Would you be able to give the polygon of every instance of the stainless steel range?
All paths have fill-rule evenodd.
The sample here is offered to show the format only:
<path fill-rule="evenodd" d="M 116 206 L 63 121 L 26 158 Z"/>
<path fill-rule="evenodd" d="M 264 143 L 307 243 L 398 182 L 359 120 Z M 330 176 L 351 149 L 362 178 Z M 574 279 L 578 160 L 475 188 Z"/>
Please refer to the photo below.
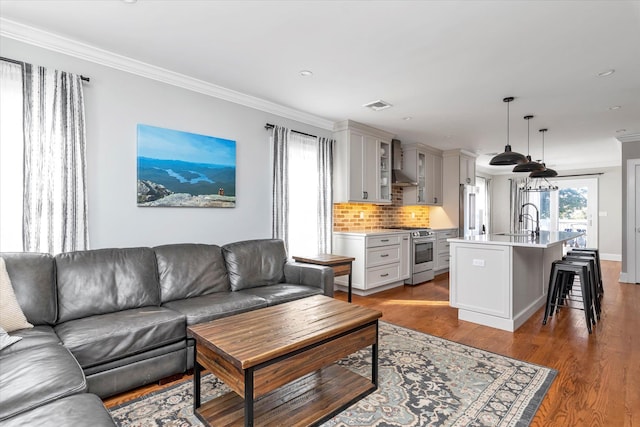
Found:
<path fill-rule="evenodd" d="M 434 232 L 427 228 L 407 227 L 391 227 L 393 228 L 411 231 L 410 253 L 411 257 L 410 263 L 411 267 L 411 274 L 409 279 L 405 280 L 405 284 L 414 285 L 434 279 L 434 254 L 436 238 Z"/>

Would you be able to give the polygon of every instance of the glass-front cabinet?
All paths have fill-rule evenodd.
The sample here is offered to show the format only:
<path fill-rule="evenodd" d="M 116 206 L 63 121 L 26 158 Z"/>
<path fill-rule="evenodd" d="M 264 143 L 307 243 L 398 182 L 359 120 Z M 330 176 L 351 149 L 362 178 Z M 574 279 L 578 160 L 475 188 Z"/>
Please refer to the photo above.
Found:
<path fill-rule="evenodd" d="M 417 174 L 416 179 L 417 185 L 417 193 L 416 202 L 419 204 L 426 204 L 426 171 L 426 154 L 423 152 L 416 151 L 417 157 L 417 166 L 416 164 Z"/>
<path fill-rule="evenodd" d="M 443 184 L 442 175 L 442 169 L 443 157 L 440 151 L 422 144 L 411 144 L 403 148 L 403 172 L 410 178 L 417 182 L 417 186 L 413 187 L 405 187 L 403 190 L 403 205 L 442 205 Z"/>
<path fill-rule="evenodd" d="M 391 172 L 392 174 L 391 155 L 391 144 L 388 142 L 378 140 L 379 160 L 380 167 L 379 171 L 380 175 L 379 183 L 380 189 L 379 193 L 381 198 L 379 199 L 391 201 L 392 199 L 392 179 Z"/>

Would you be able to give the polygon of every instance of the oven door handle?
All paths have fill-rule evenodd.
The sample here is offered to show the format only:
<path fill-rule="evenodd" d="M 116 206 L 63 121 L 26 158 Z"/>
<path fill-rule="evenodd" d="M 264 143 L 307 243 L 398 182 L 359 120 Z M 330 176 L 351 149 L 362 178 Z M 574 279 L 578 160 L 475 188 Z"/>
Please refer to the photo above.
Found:
<path fill-rule="evenodd" d="M 426 243 L 431 242 L 435 243 L 437 239 L 433 238 L 415 238 L 411 241 L 414 243 Z"/>

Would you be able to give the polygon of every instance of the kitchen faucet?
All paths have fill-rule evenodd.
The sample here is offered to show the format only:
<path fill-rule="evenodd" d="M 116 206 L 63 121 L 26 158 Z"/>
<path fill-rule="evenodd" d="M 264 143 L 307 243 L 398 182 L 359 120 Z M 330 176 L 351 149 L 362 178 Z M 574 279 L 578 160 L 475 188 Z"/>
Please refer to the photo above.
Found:
<path fill-rule="evenodd" d="M 536 216 L 535 220 L 536 224 L 536 227 L 534 231 L 532 231 L 532 234 L 539 236 L 540 232 L 539 223 L 539 211 L 536 205 L 532 203 L 526 203 L 521 206 L 521 208 L 519 218 L 519 222 L 522 223 L 525 216 L 529 217 L 533 222 L 533 217 L 529 214 L 523 214 L 524 209 L 529 205 L 536 209 Z"/>

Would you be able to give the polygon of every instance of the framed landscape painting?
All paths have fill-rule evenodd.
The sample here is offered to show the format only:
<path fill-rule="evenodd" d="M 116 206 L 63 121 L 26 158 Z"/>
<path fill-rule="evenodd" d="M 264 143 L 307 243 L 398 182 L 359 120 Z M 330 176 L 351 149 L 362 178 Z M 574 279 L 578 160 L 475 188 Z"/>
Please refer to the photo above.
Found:
<path fill-rule="evenodd" d="M 208 207 L 231 208 L 236 206 L 236 141 L 146 125 L 138 124 L 137 129 L 137 206 L 184 207 Z"/>

